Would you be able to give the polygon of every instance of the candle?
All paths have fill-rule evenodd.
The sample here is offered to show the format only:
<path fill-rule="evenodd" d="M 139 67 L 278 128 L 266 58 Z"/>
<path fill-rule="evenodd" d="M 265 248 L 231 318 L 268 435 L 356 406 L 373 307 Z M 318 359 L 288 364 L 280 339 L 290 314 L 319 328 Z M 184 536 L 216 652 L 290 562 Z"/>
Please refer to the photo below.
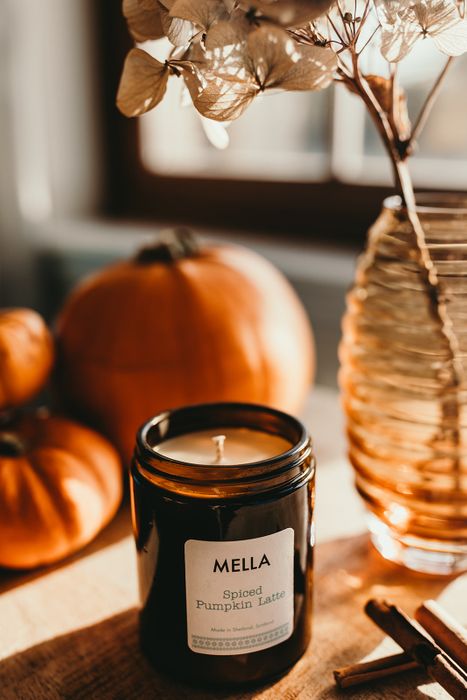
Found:
<path fill-rule="evenodd" d="M 252 463 L 273 458 L 286 452 L 293 446 L 291 442 L 280 436 L 249 428 L 239 427 L 222 427 L 216 428 L 216 434 L 211 430 L 202 430 L 191 432 L 166 440 L 153 448 L 157 453 L 181 462 L 206 465 L 220 463 L 228 465 Z"/>
<path fill-rule="evenodd" d="M 161 414 L 146 424 L 139 433 L 131 473 L 132 516 L 137 552 L 141 604 L 140 638 L 143 651 L 156 668 L 197 684 L 220 686 L 263 682 L 286 671 L 304 652 L 310 639 L 314 466 L 310 439 L 302 425 L 290 416 L 268 408 L 246 404 L 208 404 L 178 409 Z"/>

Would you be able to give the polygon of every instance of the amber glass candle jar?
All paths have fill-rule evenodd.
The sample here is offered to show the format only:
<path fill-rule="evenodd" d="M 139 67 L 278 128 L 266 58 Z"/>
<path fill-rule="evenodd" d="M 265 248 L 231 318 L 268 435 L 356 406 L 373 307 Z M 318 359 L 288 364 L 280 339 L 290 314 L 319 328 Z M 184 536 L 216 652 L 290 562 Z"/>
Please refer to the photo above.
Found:
<path fill-rule="evenodd" d="M 143 651 L 157 668 L 196 684 L 225 686 L 259 683 L 280 675 L 296 662 L 304 652 L 310 640 L 311 621 L 314 479 L 315 465 L 310 438 L 302 425 L 292 417 L 269 408 L 247 404 L 222 403 L 188 407 L 162 413 L 146 424 L 139 432 L 131 473 L 132 513 L 137 552 L 141 604 L 140 634 Z M 224 458 L 199 464 L 199 457 L 190 462 L 164 455 L 165 447 L 183 435 L 185 445 L 200 432 L 212 431 L 214 440 L 221 433 L 227 434 Z M 283 446 L 279 453 L 257 461 L 238 463 L 228 459 L 230 432 L 247 443 L 256 436 L 267 442 L 269 436 Z"/>

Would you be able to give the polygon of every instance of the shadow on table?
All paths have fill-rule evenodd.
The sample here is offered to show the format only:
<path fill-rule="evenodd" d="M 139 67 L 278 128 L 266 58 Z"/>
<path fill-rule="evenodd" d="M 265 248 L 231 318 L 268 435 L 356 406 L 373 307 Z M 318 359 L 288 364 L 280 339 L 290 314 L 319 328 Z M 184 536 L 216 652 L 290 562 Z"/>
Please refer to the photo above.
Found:
<path fill-rule="evenodd" d="M 149 700 L 155 698 L 163 700 L 226 700 L 234 698 L 245 700 L 279 700 L 297 698 L 304 700 L 328 700 L 339 697 L 350 697 L 365 700 L 393 699 L 418 700 L 428 697 L 415 686 L 426 681 L 419 672 L 372 688 L 340 693 L 333 686 L 332 669 L 357 662 L 378 646 L 384 635 L 369 622 L 363 613 L 363 604 L 370 595 L 387 596 L 409 609 L 422 598 L 433 597 L 446 585 L 446 581 L 419 576 L 384 562 L 369 546 L 366 535 L 325 543 L 318 548 L 318 564 L 316 572 L 314 639 L 307 653 L 287 675 L 274 684 L 253 691 L 240 693 L 196 691 L 156 673 L 138 650 L 137 609 L 131 609 L 93 625 L 36 645 L 7 659 L 0 664 L 0 697 L 4 700 L 34 698 L 38 700 Z"/>
<path fill-rule="evenodd" d="M 0 663 L 0 696 L 2 700 L 17 700 L 21 698 L 83 700 L 147 700 L 155 698 L 185 700 L 225 699 L 232 697 L 231 693 L 196 691 L 161 675 L 153 669 L 139 650 L 137 627 L 137 609 L 131 609 L 120 614 L 96 624 L 39 644 Z"/>
<path fill-rule="evenodd" d="M 131 522 L 129 505 L 127 496 L 115 517 L 107 527 L 90 543 L 84 548 L 75 554 L 53 565 L 39 568 L 31 571 L 18 571 L 3 569 L 0 566 L 0 594 L 18 586 L 26 583 L 48 574 L 84 557 L 94 553 L 105 547 L 112 545 L 131 534 Z"/>

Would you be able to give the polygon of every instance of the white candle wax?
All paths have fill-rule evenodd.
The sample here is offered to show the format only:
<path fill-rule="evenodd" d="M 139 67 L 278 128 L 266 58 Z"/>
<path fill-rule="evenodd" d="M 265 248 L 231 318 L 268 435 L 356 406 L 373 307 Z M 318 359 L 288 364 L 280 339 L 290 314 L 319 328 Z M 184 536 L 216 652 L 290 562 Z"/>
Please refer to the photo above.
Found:
<path fill-rule="evenodd" d="M 154 450 L 163 455 L 177 461 L 198 464 L 219 464 L 230 465 L 251 463 L 272 458 L 284 453 L 292 447 L 292 443 L 284 438 L 263 431 L 240 427 L 221 427 L 188 433 L 166 440 L 154 447 Z"/>

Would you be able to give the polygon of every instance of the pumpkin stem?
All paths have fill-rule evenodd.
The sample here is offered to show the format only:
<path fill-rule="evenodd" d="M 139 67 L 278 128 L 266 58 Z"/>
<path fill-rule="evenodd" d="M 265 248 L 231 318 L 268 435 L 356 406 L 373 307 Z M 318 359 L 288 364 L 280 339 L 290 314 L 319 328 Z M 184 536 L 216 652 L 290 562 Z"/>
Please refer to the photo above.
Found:
<path fill-rule="evenodd" d="M 199 251 L 199 245 L 197 240 L 193 233 L 187 228 L 180 227 L 178 228 L 170 229 L 162 233 L 160 239 L 155 243 L 141 249 L 136 256 L 135 260 L 139 264 L 149 264 L 157 262 L 174 262 L 181 259 L 198 255 Z"/>
<path fill-rule="evenodd" d="M 24 443 L 18 438 L 18 436 L 12 433 L 0 433 L 0 457 L 19 457 L 23 455 L 26 451 L 26 447 Z"/>

